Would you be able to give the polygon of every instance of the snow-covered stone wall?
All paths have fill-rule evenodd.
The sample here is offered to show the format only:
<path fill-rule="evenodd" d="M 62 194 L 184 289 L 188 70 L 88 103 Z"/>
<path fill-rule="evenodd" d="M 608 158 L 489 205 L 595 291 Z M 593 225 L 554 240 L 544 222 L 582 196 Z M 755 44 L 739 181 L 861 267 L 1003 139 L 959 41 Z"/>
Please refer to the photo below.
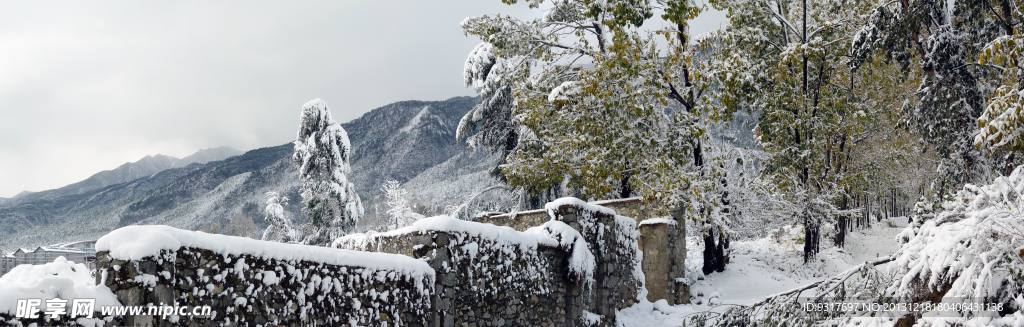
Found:
<path fill-rule="evenodd" d="M 545 205 L 545 209 L 553 221 L 561 221 L 579 232 L 594 255 L 593 283 L 589 296 L 584 297 L 586 307 L 593 313 L 603 317 L 613 325 L 616 312 L 634 304 L 642 297 L 646 296 L 641 260 L 641 252 L 638 245 L 638 231 L 635 219 L 616 214 L 615 210 L 602 206 L 591 204 L 575 198 L 562 198 Z"/>
<path fill-rule="evenodd" d="M 642 251 L 642 270 L 645 276 L 647 299 L 652 302 L 663 299 L 671 303 L 689 303 L 690 293 L 685 275 L 686 243 L 685 219 L 678 213 L 669 212 L 664 206 L 637 198 L 605 200 L 586 203 L 575 199 L 565 198 L 556 201 L 542 209 L 499 214 L 490 214 L 477 217 L 478 222 L 507 226 L 519 230 L 524 230 L 544 223 L 554 216 L 563 221 L 572 221 L 575 216 L 594 216 L 590 212 L 596 212 L 598 219 L 610 223 L 610 216 L 617 216 L 616 220 L 628 221 L 641 221 L 634 237 Z M 560 205 L 565 206 L 564 212 L 551 210 Z M 596 234 L 591 232 L 588 242 L 593 242 Z"/>
<path fill-rule="evenodd" d="M 244 238 L 185 231 L 163 226 L 133 226 L 121 228 L 101 238 L 97 244 L 97 282 L 109 288 L 123 305 L 169 304 L 191 306 L 212 305 L 212 317 L 128 317 L 124 323 L 129 325 L 156 322 L 165 324 L 294 325 L 361 325 L 436 326 L 474 325 L 479 326 L 525 325 L 530 326 L 615 326 L 617 312 L 640 301 L 646 296 L 636 220 L 616 214 L 614 210 L 569 197 L 549 203 L 541 212 L 547 217 L 521 229 L 442 216 L 421 219 L 407 227 L 382 233 L 352 234 L 336 240 L 330 248 L 260 241 Z"/>
<path fill-rule="evenodd" d="M 246 325 L 377 325 L 428 326 L 435 273 L 425 262 L 400 255 L 363 252 L 301 245 L 259 241 L 245 238 L 185 231 L 165 226 L 130 226 L 116 230 L 100 239 L 97 245 L 97 281 L 106 285 L 123 305 L 170 304 L 188 306 L 211 305 L 211 317 L 173 317 L 132 316 L 123 321 L 127 325 L 208 325 L 213 324 Z"/>
<path fill-rule="evenodd" d="M 580 326 L 593 325 L 614 326 L 616 312 L 637 302 L 644 293 L 636 224 L 633 219 L 617 215 L 613 210 L 567 197 L 549 204 L 540 212 L 545 215 L 517 222 L 529 221 L 533 226 L 507 227 L 487 223 L 463 221 L 447 217 L 434 217 L 421 220 L 408 227 L 384 233 L 350 235 L 335 242 L 336 248 L 397 253 L 423 259 L 437 271 L 435 311 L 439 327 L 467 323 L 483 326 L 502 325 L 510 320 L 514 324 L 545 326 L 557 325 Z"/>
<path fill-rule="evenodd" d="M 349 235 L 334 242 L 336 247 L 358 250 L 399 253 L 425 260 L 436 272 L 432 314 L 429 318 L 437 326 L 460 326 L 464 324 L 483 326 L 521 325 L 526 326 L 583 326 L 583 305 L 577 300 L 581 297 L 585 281 L 571 274 L 569 249 L 561 248 L 559 242 L 540 229 L 520 233 L 510 228 L 465 221 L 443 216 L 423 219 L 408 227 L 386 233 Z"/>

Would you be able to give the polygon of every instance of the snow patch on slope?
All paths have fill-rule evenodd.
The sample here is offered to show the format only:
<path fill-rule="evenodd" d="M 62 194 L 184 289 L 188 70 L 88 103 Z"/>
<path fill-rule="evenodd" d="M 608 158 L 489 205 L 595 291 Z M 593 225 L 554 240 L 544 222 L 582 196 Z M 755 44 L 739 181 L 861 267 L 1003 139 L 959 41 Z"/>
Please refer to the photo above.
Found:
<path fill-rule="evenodd" d="M 412 131 L 422 123 L 423 117 L 429 113 L 430 106 L 424 106 L 415 116 L 411 118 L 407 124 L 400 129 L 400 132 L 407 133 Z"/>

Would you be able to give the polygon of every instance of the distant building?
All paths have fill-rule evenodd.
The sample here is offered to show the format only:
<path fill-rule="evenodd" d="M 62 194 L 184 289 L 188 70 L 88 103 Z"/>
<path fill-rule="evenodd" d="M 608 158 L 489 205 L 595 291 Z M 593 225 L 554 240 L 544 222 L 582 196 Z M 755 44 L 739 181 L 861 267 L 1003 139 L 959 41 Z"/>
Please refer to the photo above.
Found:
<path fill-rule="evenodd" d="M 11 270 L 15 266 L 17 265 L 16 261 L 16 257 L 11 253 L 6 253 L 0 248 L 0 275 L 1 275 Z"/>
<path fill-rule="evenodd" d="M 12 253 L 4 253 L 0 249 L 0 275 L 5 274 L 16 266 L 24 264 L 37 265 L 53 262 L 57 258 L 63 256 L 69 261 L 85 264 L 91 269 L 95 268 L 95 241 L 81 241 L 77 242 L 56 244 L 48 246 L 41 246 L 31 250 L 22 248 L 16 250 Z"/>

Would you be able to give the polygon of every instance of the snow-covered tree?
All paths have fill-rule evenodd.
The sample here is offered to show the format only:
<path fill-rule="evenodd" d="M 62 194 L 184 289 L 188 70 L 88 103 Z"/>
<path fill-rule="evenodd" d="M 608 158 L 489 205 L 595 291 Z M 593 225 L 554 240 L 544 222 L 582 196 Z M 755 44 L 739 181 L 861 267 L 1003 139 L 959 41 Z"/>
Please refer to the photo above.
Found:
<path fill-rule="evenodd" d="M 380 188 L 385 200 L 387 220 L 387 229 L 390 230 L 408 225 L 417 220 L 424 218 L 424 216 L 414 211 L 408 199 L 408 191 L 397 181 L 389 178 Z"/>
<path fill-rule="evenodd" d="M 987 185 L 977 186 L 968 184 L 949 201 L 942 204 L 942 208 L 934 217 L 918 226 L 911 226 L 900 235 L 904 244 L 895 254 L 891 269 L 898 274 L 886 290 L 886 294 L 894 299 L 905 302 L 936 301 L 999 304 L 1001 309 L 997 313 L 1016 313 L 1000 319 L 991 319 L 991 307 L 967 306 L 954 312 L 958 316 L 930 317 L 923 318 L 919 315 L 904 317 L 910 321 L 921 319 L 923 325 L 966 325 L 1017 326 L 1024 324 L 1024 286 L 1024 239 L 1024 220 L 1021 215 L 1024 205 L 1024 167 L 1018 167 L 1008 176 L 997 178 Z"/>
<path fill-rule="evenodd" d="M 1010 0 L 990 1 L 943 1 L 909 0 L 905 1 L 879 1 L 868 18 L 867 22 L 853 38 L 853 53 L 855 66 L 873 53 L 881 53 L 899 62 L 908 70 L 919 70 L 923 78 L 915 95 L 917 100 L 909 106 L 910 124 L 917 129 L 925 141 L 938 152 L 940 161 L 937 181 L 933 188 L 940 197 L 966 183 L 984 179 L 988 167 L 983 157 L 972 147 L 977 121 L 985 107 L 985 95 L 1002 73 L 997 67 L 977 64 L 978 53 L 991 41 L 1000 35 L 1013 35 L 1019 18 Z M 990 121 L 997 118 L 990 114 L 983 120 Z M 992 111 L 997 112 L 1004 106 L 996 105 Z M 989 141 L 999 143 L 1000 137 L 995 137 Z M 982 139 L 979 144 L 990 142 Z"/>
<path fill-rule="evenodd" d="M 978 119 L 979 130 L 974 140 L 975 145 L 984 149 L 991 154 L 1006 156 L 1004 160 L 1005 167 L 1009 167 L 1020 161 L 1017 154 L 1024 150 L 1024 115 L 1022 111 L 1024 107 L 1024 67 L 1020 63 L 1024 49 L 1024 37 L 1021 31 L 1014 31 L 1013 35 L 1001 36 L 989 43 L 982 51 L 978 58 L 979 64 L 996 67 L 1001 71 L 1002 75 L 997 84 L 997 88 L 991 93 L 984 111 Z M 1018 21 L 1023 21 L 1024 17 L 1019 13 L 1009 16 Z"/>
<path fill-rule="evenodd" d="M 471 54 L 466 67 L 467 82 L 501 91 L 481 92 L 485 106 L 494 98 L 502 110 L 474 111 L 473 115 L 491 112 L 502 122 L 512 116 L 514 129 L 497 129 L 503 136 L 505 131 L 516 131 L 517 141 L 501 170 L 509 184 L 533 194 L 552 191 L 585 198 L 627 197 L 639 195 L 686 207 L 692 220 L 705 223 L 709 248 L 723 248 L 727 233 L 709 218 L 713 207 L 721 204 L 717 180 L 700 179 L 706 168 L 702 140 L 707 122 L 723 117 L 704 95 L 709 88 L 698 52 L 688 30 L 688 24 L 702 9 L 697 3 L 687 0 L 596 1 L 590 0 L 532 0 L 524 2 L 544 13 L 538 18 L 526 20 L 502 15 L 471 17 L 461 24 L 465 32 L 484 41 Z M 505 98 L 504 85 L 509 85 L 511 101 Z"/>
<path fill-rule="evenodd" d="M 466 86 L 474 88 L 479 94 L 480 102 L 462 117 L 456 131 L 456 138 L 467 143 L 471 148 L 486 149 L 500 154 L 504 157 L 513 152 L 519 144 L 519 140 L 522 127 L 513 115 L 512 77 L 509 73 L 511 69 L 506 66 L 506 62 L 494 54 L 494 45 L 484 42 L 475 47 L 469 55 L 465 63 L 464 76 Z M 491 173 L 500 180 L 505 180 L 498 168 Z"/>
<path fill-rule="evenodd" d="M 319 99 L 314 99 L 303 105 L 300 117 L 300 126 L 297 138 L 294 144 L 293 161 L 297 164 L 301 181 L 300 189 L 303 211 L 307 216 L 309 223 L 309 235 L 305 236 L 303 242 L 309 244 L 327 244 L 333 240 L 351 231 L 364 212 L 360 199 L 349 179 L 351 173 L 350 158 L 352 150 L 347 134 L 343 128 L 333 120 L 326 103 Z"/>
<path fill-rule="evenodd" d="M 836 225 L 841 234 L 845 223 L 834 223 L 847 210 L 845 180 L 848 175 L 849 154 L 856 136 L 864 131 L 864 124 L 869 118 L 857 107 L 855 82 L 860 82 L 849 68 L 849 38 L 863 8 L 840 1 L 789 2 L 771 1 L 724 0 L 711 2 L 728 13 L 730 24 L 721 34 L 723 45 L 716 55 L 716 72 L 722 82 L 719 91 L 722 105 L 733 110 L 751 110 L 761 115 L 755 134 L 769 156 L 764 172 L 772 178 L 780 190 L 788 194 L 790 202 L 802 204 L 798 219 L 804 225 L 805 261 L 819 251 L 823 226 Z"/>
<path fill-rule="evenodd" d="M 300 233 L 292 224 L 290 219 L 286 216 L 284 207 L 288 202 L 288 198 L 274 191 L 270 191 L 265 194 L 265 200 L 266 204 L 264 208 L 265 218 L 269 225 L 264 231 L 261 239 L 270 241 L 287 242 L 297 241 Z"/>

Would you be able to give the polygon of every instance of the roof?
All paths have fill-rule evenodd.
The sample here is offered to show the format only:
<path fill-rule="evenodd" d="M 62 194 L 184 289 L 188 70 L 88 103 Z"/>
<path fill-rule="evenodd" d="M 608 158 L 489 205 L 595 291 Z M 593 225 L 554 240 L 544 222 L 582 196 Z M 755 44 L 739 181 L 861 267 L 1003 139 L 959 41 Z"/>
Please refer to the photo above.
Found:
<path fill-rule="evenodd" d="M 41 251 L 48 252 L 71 253 L 77 253 L 86 254 L 91 252 L 86 251 L 75 249 L 64 248 L 47 246 L 41 246 L 32 251 L 35 252 Z"/>

